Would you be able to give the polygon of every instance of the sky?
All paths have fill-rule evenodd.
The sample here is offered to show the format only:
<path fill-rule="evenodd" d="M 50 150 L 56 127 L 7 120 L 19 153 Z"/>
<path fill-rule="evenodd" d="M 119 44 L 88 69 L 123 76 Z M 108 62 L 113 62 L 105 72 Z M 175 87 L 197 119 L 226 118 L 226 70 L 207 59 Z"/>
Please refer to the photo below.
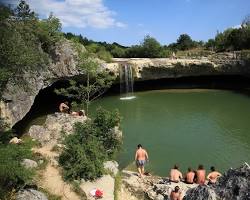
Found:
<path fill-rule="evenodd" d="M 190 35 L 192 39 L 206 41 L 216 35 L 217 31 L 222 31 L 227 28 L 239 26 L 246 16 L 250 14 L 250 0 L 26 0 L 34 11 L 39 14 L 39 18 L 46 18 L 51 12 L 62 21 L 63 32 L 71 32 L 77 34 L 81 34 L 89 39 L 97 41 L 105 41 L 111 43 L 115 42 L 127 46 L 138 44 L 142 41 L 145 35 L 149 35 L 157 39 L 163 46 L 176 41 L 180 34 L 186 33 Z M 7 4 L 16 5 L 19 0 L 0 0 L 0 2 Z"/>

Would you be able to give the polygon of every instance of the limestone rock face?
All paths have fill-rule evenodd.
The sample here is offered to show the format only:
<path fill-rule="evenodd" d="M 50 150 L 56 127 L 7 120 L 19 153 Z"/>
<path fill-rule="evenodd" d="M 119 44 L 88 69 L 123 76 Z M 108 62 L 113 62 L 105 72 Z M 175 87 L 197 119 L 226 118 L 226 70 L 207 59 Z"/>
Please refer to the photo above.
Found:
<path fill-rule="evenodd" d="M 25 190 L 21 190 L 17 193 L 16 200 L 48 200 L 48 198 L 43 193 L 36 190 L 31 189 L 27 189 Z"/>
<path fill-rule="evenodd" d="M 202 57 L 198 59 L 186 58 L 175 59 L 163 58 L 156 58 L 152 59 L 148 58 L 125 58 L 127 59 L 117 58 L 113 60 L 121 65 L 128 64 L 132 66 L 133 70 L 133 74 L 135 81 L 152 80 L 166 78 L 174 78 L 191 76 L 214 75 L 243 75 L 250 74 L 250 66 L 248 62 L 234 58 L 233 56 L 225 54 L 220 54 L 210 57 Z M 114 69 L 114 65 L 109 67 Z"/>
<path fill-rule="evenodd" d="M 57 113 L 49 115 L 48 115 L 44 125 L 41 126 L 37 125 L 31 126 L 28 133 L 30 136 L 38 141 L 43 145 L 48 144 L 55 145 L 62 135 L 62 131 L 66 134 L 71 134 L 73 130 L 73 127 L 75 123 L 79 122 L 83 123 L 88 118 L 85 116 L 72 116 L 68 114 L 62 113 Z"/>
<path fill-rule="evenodd" d="M 36 168 L 38 165 L 36 161 L 28 159 L 23 159 L 22 163 L 21 163 L 24 167 L 28 169 L 32 168 Z"/>
<path fill-rule="evenodd" d="M 104 169 L 108 170 L 109 171 L 115 176 L 116 176 L 119 170 L 118 171 L 118 166 L 119 166 L 117 162 L 115 161 L 107 161 L 103 163 L 104 167 Z"/>
<path fill-rule="evenodd" d="M 13 125 L 24 117 L 30 109 L 33 103 L 36 96 L 40 90 L 52 84 L 56 81 L 60 79 L 72 77 L 81 74 L 77 68 L 77 54 L 73 47 L 72 42 L 65 40 L 56 45 L 56 46 L 52 51 L 51 58 L 47 67 L 42 67 L 34 71 L 28 71 L 21 74 L 22 78 L 18 77 L 12 77 L 8 82 L 3 92 L 0 102 L 0 117 L 4 118 L 8 124 Z"/>

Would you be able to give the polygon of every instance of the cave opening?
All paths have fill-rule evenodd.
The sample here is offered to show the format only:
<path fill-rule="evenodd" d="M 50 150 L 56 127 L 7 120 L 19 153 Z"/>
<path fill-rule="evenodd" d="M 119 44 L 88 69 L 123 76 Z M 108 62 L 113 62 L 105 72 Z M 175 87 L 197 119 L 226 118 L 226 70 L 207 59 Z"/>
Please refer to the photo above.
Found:
<path fill-rule="evenodd" d="M 27 127 L 28 129 L 31 123 L 32 124 L 40 125 L 44 123 L 46 119 L 46 115 L 54 113 L 59 111 L 59 106 L 61 102 L 68 100 L 67 98 L 61 95 L 57 95 L 55 92 L 55 89 L 65 88 L 65 87 L 69 86 L 69 80 L 60 80 L 43 89 L 41 89 L 35 98 L 34 102 L 29 111 L 23 118 L 23 119 L 16 123 L 12 128 L 17 135 L 21 135 L 27 131 Z"/>
<path fill-rule="evenodd" d="M 239 93 L 243 93 L 250 96 L 250 77 L 246 76 L 238 75 L 217 75 L 213 76 L 200 76 L 188 77 L 170 78 L 160 79 L 141 81 L 134 81 L 134 91 L 158 90 L 169 89 L 216 89 L 231 90 Z M 19 136 L 26 132 L 31 125 L 35 124 L 40 125 L 44 123 L 46 119 L 46 115 L 54 113 L 59 111 L 59 104 L 64 101 L 69 101 L 69 102 L 73 101 L 64 97 L 65 96 L 57 95 L 54 91 L 55 89 L 64 88 L 69 86 L 69 80 L 60 80 L 47 87 L 41 90 L 35 98 L 34 102 L 31 108 L 24 118 L 15 124 L 13 128 Z M 120 94 L 120 83 L 117 82 L 111 86 L 108 90 L 102 97 Z"/>

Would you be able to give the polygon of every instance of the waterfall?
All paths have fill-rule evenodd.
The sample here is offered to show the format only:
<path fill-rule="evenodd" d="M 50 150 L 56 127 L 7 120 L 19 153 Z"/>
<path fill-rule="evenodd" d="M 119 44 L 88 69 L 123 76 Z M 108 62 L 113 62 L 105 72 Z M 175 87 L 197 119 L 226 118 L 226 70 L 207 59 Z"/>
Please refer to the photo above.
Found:
<path fill-rule="evenodd" d="M 121 64 L 120 67 L 120 88 L 121 100 L 126 100 L 135 98 L 135 96 L 133 94 L 134 90 L 133 87 L 134 83 L 133 74 L 133 70 L 131 66 L 132 65 L 125 64 Z"/>

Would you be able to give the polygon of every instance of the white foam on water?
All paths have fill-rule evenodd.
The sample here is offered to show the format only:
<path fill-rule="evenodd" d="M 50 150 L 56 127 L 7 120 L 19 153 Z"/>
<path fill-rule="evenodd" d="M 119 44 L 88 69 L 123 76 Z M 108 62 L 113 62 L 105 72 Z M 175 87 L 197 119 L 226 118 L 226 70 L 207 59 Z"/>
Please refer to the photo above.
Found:
<path fill-rule="evenodd" d="M 136 98 L 136 96 L 130 96 L 126 97 L 121 97 L 120 100 L 131 100 Z"/>

